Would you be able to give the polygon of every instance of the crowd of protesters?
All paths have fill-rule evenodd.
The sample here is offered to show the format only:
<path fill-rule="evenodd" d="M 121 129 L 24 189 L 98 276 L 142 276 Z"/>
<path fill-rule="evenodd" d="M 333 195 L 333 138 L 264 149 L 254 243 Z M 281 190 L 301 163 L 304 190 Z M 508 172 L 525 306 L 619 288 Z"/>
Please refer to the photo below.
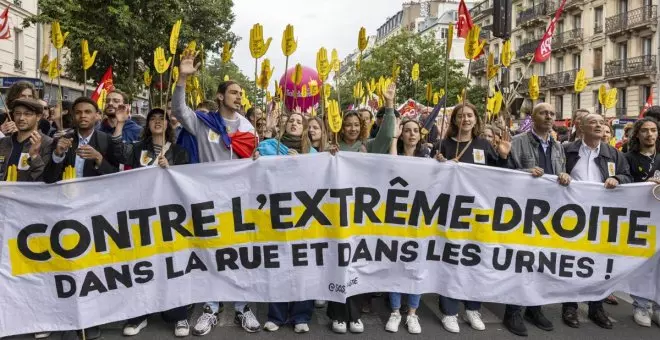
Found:
<path fill-rule="evenodd" d="M 581 109 L 573 113 L 571 130 L 554 126 L 557 115 L 553 106 L 543 102 L 534 106 L 531 113 L 531 128 L 527 131 L 513 131 L 500 120 L 486 123 L 474 105 L 467 103 L 455 105 L 445 127 L 438 128 L 437 140 L 428 140 L 423 118 L 402 119 L 394 107 L 396 84 L 384 90 L 384 106 L 374 115 L 369 108 L 344 112 L 341 130 L 336 136 L 330 134 L 322 119 L 298 112 L 278 112 L 275 125 L 258 107 L 244 113 L 241 104 L 243 89 L 237 82 L 221 82 L 214 100 L 204 101 L 194 110 L 186 105 L 185 95 L 186 79 L 196 72 L 192 54 L 184 52 L 179 69 L 180 75 L 170 103 L 164 108 L 155 108 L 149 111 L 144 121 L 131 116 L 127 94 L 117 91 L 108 94 L 105 107 L 99 108 L 96 102 L 86 97 L 51 107 L 40 99 L 31 83 L 17 82 L 7 92 L 8 116 L 2 116 L 0 147 L 0 173 L 6 180 L 9 166 L 17 166 L 17 181 L 53 183 L 65 179 L 97 176 L 148 166 L 168 167 L 183 164 L 323 152 L 360 152 L 435 159 L 442 162 L 453 161 L 520 170 L 536 177 L 556 175 L 558 185 L 567 186 L 573 181 L 599 182 L 609 189 L 628 183 L 652 180 L 660 165 L 657 155 L 660 106 L 652 107 L 626 131 L 625 154 L 610 142 L 614 131 L 602 115 Z M 273 332 L 290 323 L 296 333 L 307 333 L 314 308 L 326 306 L 332 330 L 337 333 L 360 333 L 366 331 L 360 315 L 368 310 L 372 294 L 349 297 L 345 303 L 314 301 L 298 301 L 269 303 L 267 322 L 262 326 L 246 301 L 233 302 L 235 311 L 234 321 L 249 333 L 263 329 Z M 190 306 L 183 306 L 161 313 L 164 319 L 174 324 L 174 333 L 178 337 L 209 334 L 218 323 L 218 314 L 224 311 L 223 302 L 209 301 L 204 304 L 202 313 L 192 325 L 188 321 Z M 422 328 L 416 312 L 422 296 L 390 292 L 385 294 L 392 311 L 384 329 L 396 333 L 402 321 L 410 334 L 421 333 Z M 464 320 L 475 330 L 484 330 L 479 301 L 461 301 L 449 296 L 440 296 L 438 302 L 442 314 L 441 323 L 448 332 L 459 333 L 459 303 L 465 306 Z M 503 323 L 512 334 L 527 336 L 526 322 L 551 332 L 555 326 L 544 315 L 542 306 L 524 306 L 506 305 Z M 653 321 L 660 324 L 660 311 L 654 302 L 634 296 L 633 319 L 641 326 L 650 326 Z M 603 301 L 588 302 L 588 316 L 598 326 L 608 329 L 613 327 L 603 304 L 617 302 L 611 297 Z M 562 305 L 562 321 L 570 327 L 580 328 L 577 303 L 568 301 Z M 122 333 L 127 336 L 134 336 L 147 326 L 148 319 L 147 315 L 126 321 Z M 255 133 L 258 139 L 249 150 L 237 147 L 231 139 L 254 139 Z M 100 327 L 85 329 L 86 340 L 101 336 Z M 62 332 L 62 339 L 81 339 L 81 331 Z M 38 333 L 35 338 L 47 338 L 50 333 Z"/>

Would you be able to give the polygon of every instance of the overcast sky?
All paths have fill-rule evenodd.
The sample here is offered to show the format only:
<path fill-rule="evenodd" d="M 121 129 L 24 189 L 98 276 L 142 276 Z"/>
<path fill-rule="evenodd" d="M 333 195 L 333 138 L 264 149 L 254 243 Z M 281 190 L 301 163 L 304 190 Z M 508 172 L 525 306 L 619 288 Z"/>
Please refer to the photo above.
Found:
<path fill-rule="evenodd" d="M 254 79 L 254 61 L 249 50 L 249 32 L 254 23 L 261 23 L 264 28 L 264 39 L 272 36 L 273 40 L 266 56 L 275 68 L 273 79 L 279 80 L 284 71 L 285 61 L 281 48 L 282 34 L 287 24 L 294 24 L 295 34 L 298 39 L 298 50 L 290 57 L 289 68 L 298 63 L 315 69 L 316 53 L 320 47 L 327 47 L 329 58 L 331 49 L 337 48 L 341 60 L 357 47 L 357 38 L 360 27 L 365 26 L 369 35 L 375 34 L 378 27 L 384 23 L 387 17 L 392 16 L 399 11 L 404 0 L 234 0 L 234 11 L 236 18 L 232 31 L 241 37 L 234 54 L 234 61 L 246 75 Z"/>

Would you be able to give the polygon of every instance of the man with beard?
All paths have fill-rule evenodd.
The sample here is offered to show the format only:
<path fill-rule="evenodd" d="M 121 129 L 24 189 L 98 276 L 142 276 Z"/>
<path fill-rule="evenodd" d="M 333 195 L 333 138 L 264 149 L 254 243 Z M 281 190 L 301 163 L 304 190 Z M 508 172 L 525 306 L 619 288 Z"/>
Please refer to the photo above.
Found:
<path fill-rule="evenodd" d="M 607 125 L 602 115 L 590 113 L 582 117 L 579 127 L 582 133 L 582 139 L 574 141 L 565 147 L 566 161 L 566 169 L 573 180 L 604 183 L 605 188 L 614 189 L 620 184 L 632 183 L 632 179 L 628 163 L 625 156 L 609 144 L 601 142 Z M 589 306 L 588 317 L 597 325 L 606 329 L 611 329 L 613 325 L 603 307 L 603 301 L 588 302 Z M 562 304 L 562 318 L 565 324 L 576 329 L 580 326 L 576 301 Z"/>
<path fill-rule="evenodd" d="M 660 165 L 660 157 L 657 157 L 658 135 L 660 128 L 658 123 L 655 119 L 646 117 L 635 122 L 633 126 L 631 135 L 628 146 L 629 150 L 625 155 L 629 163 L 631 169 L 631 173 L 634 182 L 645 182 L 654 175 L 655 170 L 659 169 Z M 642 297 L 631 295 L 633 299 L 633 319 L 639 325 L 645 327 L 651 327 L 652 322 L 652 318 L 656 323 L 660 323 L 660 308 L 657 303 Z"/>
<path fill-rule="evenodd" d="M 253 125 L 244 117 L 238 113 L 241 109 L 242 88 L 237 82 L 229 81 L 220 83 L 215 99 L 219 107 L 218 111 L 206 113 L 199 111 L 195 112 L 186 105 L 185 96 L 186 79 L 196 72 L 200 64 L 194 65 L 195 52 L 185 52 L 181 57 L 179 69 L 179 76 L 172 100 L 172 112 L 183 127 L 179 137 L 179 142 L 188 152 L 192 163 L 203 162 L 210 162 L 251 157 L 255 147 L 255 133 Z M 220 311 L 220 303 L 215 301 L 205 303 L 203 314 L 199 317 L 192 333 L 199 336 L 208 334 L 218 322 L 217 315 Z M 234 321 L 248 332 L 255 332 L 260 330 L 261 326 L 256 317 L 245 302 L 236 302 L 234 306 L 236 313 Z"/>
<path fill-rule="evenodd" d="M 113 134 L 116 126 L 116 112 L 120 105 L 128 105 L 128 96 L 124 93 L 118 90 L 115 90 L 107 94 L 106 99 L 106 105 L 104 111 L 106 117 L 99 125 L 98 130 L 111 135 Z M 142 130 L 139 124 L 129 119 L 125 124 L 122 130 L 122 140 L 126 143 L 131 143 L 139 141 Z"/>
<path fill-rule="evenodd" d="M 564 151 L 560 143 L 551 137 L 555 116 L 554 108 L 549 103 L 540 103 L 533 108 L 532 115 L 533 126 L 531 130 L 514 137 L 512 141 L 512 147 L 510 161 L 510 167 L 530 172 L 533 177 L 541 177 L 546 174 L 553 175 L 558 175 L 558 180 L 561 185 L 569 185 L 570 177 L 566 172 L 565 165 L 566 161 Z M 527 336 L 527 330 L 523 321 L 522 306 L 507 305 L 503 322 L 506 328 L 514 334 L 521 336 Z M 541 306 L 528 306 L 524 314 L 525 319 L 543 330 L 550 331 L 554 328 L 552 323 L 544 316 Z"/>
<path fill-rule="evenodd" d="M 35 182 L 42 181 L 44 170 L 50 159 L 52 139 L 42 133 L 38 129 L 38 123 L 43 115 L 43 107 L 36 99 L 21 99 L 13 100 L 10 106 L 10 113 L 13 118 L 17 131 L 12 133 L 4 138 L 0 139 L 0 180 L 9 180 L 8 174 L 15 173 L 15 178 L 11 179 L 13 181 L 28 182 Z M 12 171 L 8 171 L 11 167 Z"/>

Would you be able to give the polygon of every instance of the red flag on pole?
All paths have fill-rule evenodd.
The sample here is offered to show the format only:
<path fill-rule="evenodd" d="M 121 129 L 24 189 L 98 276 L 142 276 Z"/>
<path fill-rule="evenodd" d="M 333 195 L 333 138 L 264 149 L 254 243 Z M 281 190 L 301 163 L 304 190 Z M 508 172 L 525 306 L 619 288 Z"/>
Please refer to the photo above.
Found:
<path fill-rule="evenodd" d="M 456 25 L 457 33 L 458 37 L 464 38 L 467 37 L 469 30 L 473 27 L 473 22 L 470 14 L 464 1 L 465 0 L 461 0 L 459 4 L 458 13 L 458 20 Z"/>
<path fill-rule="evenodd" d="M 552 43 L 552 37 L 556 28 L 556 24 L 560 17 L 563 11 L 566 1 L 567 0 L 562 0 L 560 5 L 556 12 L 554 17 L 551 21 L 546 31 L 535 52 L 534 62 L 543 63 L 550 57 L 552 49 L 551 45 Z"/>
<path fill-rule="evenodd" d="M 10 33 L 9 24 L 9 19 L 8 15 L 10 6 L 7 6 L 1 14 L 0 12 L 0 40 L 5 39 L 9 39 L 11 35 Z"/>
<path fill-rule="evenodd" d="M 651 92 L 648 97 L 646 102 L 640 113 L 640 117 L 644 117 L 645 112 L 652 106 L 653 106 L 653 93 Z"/>
<path fill-rule="evenodd" d="M 91 98 L 92 100 L 96 101 L 99 106 L 99 109 L 103 110 L 105 98 L 106 93 L 114 91 L 112 66 L 109 66 L 100 81 L 95 91 L 92 93 Z"/>

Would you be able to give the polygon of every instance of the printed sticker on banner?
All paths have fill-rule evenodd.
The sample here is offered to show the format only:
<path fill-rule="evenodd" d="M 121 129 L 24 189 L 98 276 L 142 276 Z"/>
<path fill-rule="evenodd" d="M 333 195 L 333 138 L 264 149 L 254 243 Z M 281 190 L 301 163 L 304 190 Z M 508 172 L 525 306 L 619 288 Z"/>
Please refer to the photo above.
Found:
<path fill-rule="evenodd" d="M 0 156 L 0 166 L 4 164 L 5 160 L 5 157 L 4 156 Z"/>
<path fill-rule="evenodd" d="M 479 149 L 473 149 L 473 159 L 474 163 L 479 164 L 485 164 L 485 158 L 484 151 Z"/>
<path fill-rule="evenodd" d="M 608 162 L 608 172 L 610 177 L 615 176 L 616 174 L 616 167 L 614 162 Z"/>
<path fill-rule="evenodd" d="M 30 159 L 29 153 L 21 153 L 18 164 L 17 168 L 19 169 L 17 170 L 27 170 L 30 168 L 29 161 L 29 157 Z"/>
<path fill-rule="evenodd" d="M 147 166 L 152 162 L 153 158 L 151 157 L 150 156 L 148 150 L 142 150 L 140 158 L 140 164 L 143 166 Z"/>
<path fill-rule="evenodd" d="M 219 144 L 220 136 L 220 135 L 216 133 L 212 130 L 209 130 L 208 137 L 208 141 L 214 143 Z"/>

